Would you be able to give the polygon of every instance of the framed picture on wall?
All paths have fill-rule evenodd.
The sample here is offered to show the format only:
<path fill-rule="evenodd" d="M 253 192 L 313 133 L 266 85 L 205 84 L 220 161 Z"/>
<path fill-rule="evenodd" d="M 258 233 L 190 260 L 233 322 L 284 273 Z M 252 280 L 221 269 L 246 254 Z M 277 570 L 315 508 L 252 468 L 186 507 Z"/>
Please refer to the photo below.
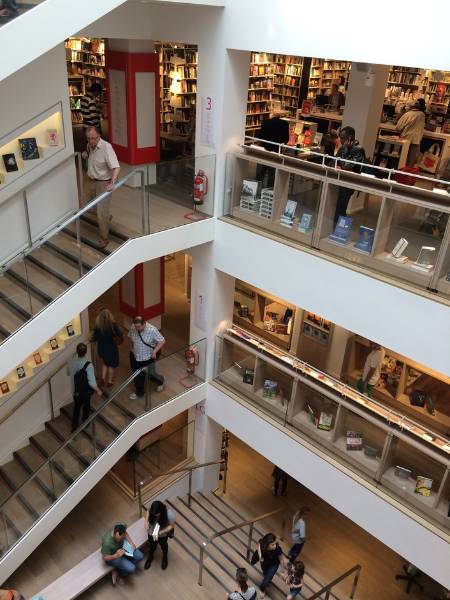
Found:
<path fill-rule="evenodd" d="M 75 331 L 73 326 L 72 323 L 69 323 L 66 327 L 67 335 L 70 337 L 75 335 Z"/>
<path fill-rule="evenodd" d="M 33 355 L 34 361 L 36 366 L 41 365 L 43 361 L 41 356 L 40 352 L 35 352 Z"/>
<path fill-rule="evenodd" d="M 58 343 L 57 338 L 51 338 L 49 343 L 52 350 L 57 350 L 59 348 L 59 344 Z"/>
<path fill-rule="evenodd" d="M 10 392 L 10 389 L 7 381 L 1 381 L 0 384 L 0 390 L 2 394 L 6 394 Z"/>

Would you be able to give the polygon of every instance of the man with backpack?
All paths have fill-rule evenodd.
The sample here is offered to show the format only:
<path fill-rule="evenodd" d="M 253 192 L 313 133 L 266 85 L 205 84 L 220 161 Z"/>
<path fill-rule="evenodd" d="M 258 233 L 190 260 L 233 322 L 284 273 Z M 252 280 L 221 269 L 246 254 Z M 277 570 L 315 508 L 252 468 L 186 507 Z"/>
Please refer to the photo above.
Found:
<path fill-rule="evenodd" d="M 73 432 L 79 427 L 80 413 L 82 408 L 82 422 L 88 419 L 90 412 L 90 399 L 92 394 L 96 392 L 98 396 L 102 396 L 103 392 L 97 385 L 93 364 L 86 358 L 87 350 L 87 346 L 83 343 L 79 343 L 76 349 L 77 355 L 67 364 L 67 373 L 70 377 L 71 381 L 71 386 L 74 402 L 71 431 Z"/>

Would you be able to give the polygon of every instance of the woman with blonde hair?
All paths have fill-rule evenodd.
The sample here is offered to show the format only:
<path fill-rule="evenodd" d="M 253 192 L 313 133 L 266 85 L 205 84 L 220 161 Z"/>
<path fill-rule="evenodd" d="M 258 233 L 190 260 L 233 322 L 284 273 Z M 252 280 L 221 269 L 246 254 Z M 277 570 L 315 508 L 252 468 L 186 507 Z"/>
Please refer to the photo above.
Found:
<path fill-rule="evenodd" d="M 111 312 L 106 308 L 102 308 L 99 312 L 96 319 L 94 329 L 91 338 L 91 342 L 97 343 L 97 352 L 102 362 L 101 377 L 101 383 L 106 385 L 112 388 L 114 381 L 114 370 L 119 366 L 119 355 L 118 346 L 122 344 L 123 340 L 123 334 L 120 328 L 117 324 Z"/>

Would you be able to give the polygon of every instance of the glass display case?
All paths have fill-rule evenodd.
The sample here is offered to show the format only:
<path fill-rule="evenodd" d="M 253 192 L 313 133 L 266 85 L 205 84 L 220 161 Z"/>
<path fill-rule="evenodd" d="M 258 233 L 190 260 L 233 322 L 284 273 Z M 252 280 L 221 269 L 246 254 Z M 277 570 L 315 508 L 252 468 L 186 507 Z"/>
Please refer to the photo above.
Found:
<path fill-rule="evenodd" d="M 291 430 L 297 433 L 369 482 L 431 521 L 449 531 L 450 523 L 448 516 L 450 497 L 450 445 L 447 440 L 392 409 L 386 408 L 374 399 L 369 398 L 249 332 L 233 325 L 217 341 L 218 362 L 216 379 Z M 414 385 L 424 375 L 412 366 L 403 364 L 399 386 Z"/>

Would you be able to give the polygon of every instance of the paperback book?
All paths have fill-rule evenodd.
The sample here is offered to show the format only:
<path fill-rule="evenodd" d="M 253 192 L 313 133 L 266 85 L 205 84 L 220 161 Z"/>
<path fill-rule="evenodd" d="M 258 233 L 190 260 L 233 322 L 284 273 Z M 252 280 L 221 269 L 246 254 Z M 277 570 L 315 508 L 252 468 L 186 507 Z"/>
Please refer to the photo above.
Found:
<path fill-rule="evenodd" d="M 50 146 L 57 146 L 58 144 L 58 139 L 57 130 L 55 129 L 48 129 L 46 133 L 47 144 Z"/>
<path fill-rule="evenodd" d="M 6 172 L 13 172 L 18 170 L 18 167 L 16 159 L 14 153 L 9 153 L 11 154 L 5 154 L 2 156 Z"/>
<path fill-rule="evenodd" d="M 260 198 L 261 182 L 254 180 L 243 180 L 240 199 L 240 207 L 241 209 L 253 212 L 259 212 L 260 204 Z"/>
<path fill-rule="evenodd" d="M 297 202 L 293 200 L 287 200 L 285 208 L 281 217 L 280 218 L 280 224 L 287 227 L 292 227 L 294 222 L 296 207 L 297 209 Z"/>
<path fill-rule="evenodd" d="M 254 382 L 254 370 L 250 368 L 245 368 L 244 370 L 243 379 L 243 383 L 250 384 L 251 386 Z"/>
<path fill-rule="evenodd" d="M 330 431 L 332 426 L 333 414 L 324 412 L 322 411 L 319 418 L 317 428 L 318 426 L 318 429 L 326 431 Z"/>
<path fill-rule="evenodd" d="M 368 253 L 370 253 L 372 249 L 374 238 L 375 233 L 375 229 L 364 226 L 359 226 L 359 238 L 354 247 L 359 250 Z"/>
<path fill-rule="evenodd" d="M 275 381 L 268 379 L 267 378 L 264 382 L 263 387 L 263 396 L 266 397 L 271 398 L 276 397 L 278 390 L 278 383 Z"/>
<path fill-rule="evenodd" d="M 40 158 L 39 151 L 37 144 L 36 138 L 23 138 L 19 140 L 19 144 L 23 160 L 32 160 Z"/>
<path fill-rule="evenodd" d="M 349 429 L 346 433 L 346 449 L 350 451 L 363 450 L 363 436 L 362 432 L 354 431 Z"/>
<path fill-rule="evenodd" d="M 415 489 L 415 493 L 427 497 L 431 495 L 433 480 L 429 478 L 422 476 L 417 476 Z"/>
<path fill-rule="evenodd" d="M 335 228 L 333 232 L 329 237 L 329 239 L 340 244 L 346 244 L 348 241 L 352 224 L 352 218 L 348 217 L 340 216 L 336 224 Z"/>
<path fill-rule="evenodd" d="M 304 233 L 308 233 L 312 228 L 312 225 L 313 215 L 306 212 L 302 214 L 299 224 L 298 228 L 300 232 Z"/>

